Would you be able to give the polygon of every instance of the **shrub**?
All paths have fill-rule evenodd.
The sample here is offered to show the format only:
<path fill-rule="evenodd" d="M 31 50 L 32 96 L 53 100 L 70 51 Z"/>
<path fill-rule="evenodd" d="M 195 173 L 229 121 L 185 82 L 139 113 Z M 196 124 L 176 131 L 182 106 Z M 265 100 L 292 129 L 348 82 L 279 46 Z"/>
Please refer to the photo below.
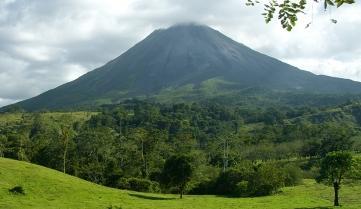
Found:
<path fill-rule="evenodd" d="M 192 194 L 202 195 L 209 194 L 215 194 L 215 182 L 213 181 L 202 181 L 204 182 L 200 182 L 193 186 L 191 190 L 187 193 Z"/>
<path fill-rule="evenodd" d="M 236 169 L 231 169 L 227 171 L 220 174 L 220 175 L 216 181 L 215 186 L 215 192 L 216 194 L 225 195 L 235 195 L 239 194 L 237 186 L 238 183 L 244 180 L 247 180 L 248 177 L 240 170 Z"/>
<path fill-rule="evenodd" d="M 248 190 L 246 185 L 245 187 L 245 182 L 248 182 L 250 178 L 252 178 L 254 171 L 254 169 L 252 163 L 246 161 L 236 166 L 238 167 L 230 169 L 229 170 L 225 172 L 220 174 L 220 175 L 217 179 L 215 185 L 215 194 L 229 195 L 236 196 L 247 196 L 248 194 Z"/>
<path fill-rule="evenodd" d="M 352 164 L 350 172 L 346 174 L 346 177 L 354 180 L 361 180 L 361 156 L 354 156 L 352 160 Z"/>
<path fill-rule="evenodd" d="M 215 194 L 214 190 L 214 186 L 217 178 L 218 178 L 220 173 L 220 169 L 212 166 L 202 165 L 197 165 L 197 170 L 192 177 L 192 179 L 189 183 L 187 188 L 188 190 L 187 194 Z"/>
<path fill-rule="evenodd" d="M 203 181 L 194 186 L 189 193 L 194 194 L 212 194 L 247 197 L 248 196 L 261 196 L 270 195 L 278 191 L 282 187 L 286 185 L 290 186 L 301 183 L 302 177 L 302 170 L 298 167 L 294 165 L 287 165 L 283 168 L 275 163 L 265 163 L 254 165 L 245 163 L 222 173 L 214 180 Z"/>
<path fill-rule="evenodd" d="M 248 181 L 243 180 L 245 181 L 238 182 L 236 186 L 236 191 L 235 195 L 244 197 L 248 196 L 249 191 L 248 190 Z"/>
<path fill-rule="evenodd" d="M 107 207 L 107 209 L 122 209 L 122 207 L 121 206 L 117 206 L 109 205 L 111 206 Z"/>
<path fill-rule="evenodd" d="M 121 178 L 117 181 L 116 188 L 122 189 L 126 189 L 129 190 L 130 188 L 128 181 L 128 179 L 126 178 Z"/>
<path fill-rule="evenodd" d="M 22 186 L 16 186 L 10 189 L 9 190 L 10 193 L 18 195 L 25 195 L 25 191 Z"/>
<path fill-rule="evenodd" d="M 319 174 L 319 170 L 320 170 L 318 165 L 316 165 L 307 170 L 303 170 L 303 174 L 302 172 L 303 176 L 302 174 L 303 179 L 312 179 L 316 178 Z"/>
<path fill-rule="evenodd" d="M 118 180 L 117 188 L 131 190 L 142 192 L 150 192 L 155 193 L 160 192 L 160 190 L 159 183 L 145 179 L 135 178 L 122 178 Z"/>
<path fill-rule="evenodd" d="M 302 183 L 302 174 L 303 172 L 298 166 L 289 164 L 290 165 L 286 165 L 283 169 L 284 177 L 284 185 L 287 186 L 294 186 L 298 185 Z"/>
<path fill-rule="evenodd" d="M 283 186 L 284 186 L 284 175 L 281 169 L 280 169 L 274 164 L 269 163 L 265 164 L 261 164 L 256 168 L 254 173 L 252 177 L 250 178 L 249 179 L 247 187 L 248 193 L 249 195 L 254 196 L 263 196 L 272 194 L 276 192 Z"/>

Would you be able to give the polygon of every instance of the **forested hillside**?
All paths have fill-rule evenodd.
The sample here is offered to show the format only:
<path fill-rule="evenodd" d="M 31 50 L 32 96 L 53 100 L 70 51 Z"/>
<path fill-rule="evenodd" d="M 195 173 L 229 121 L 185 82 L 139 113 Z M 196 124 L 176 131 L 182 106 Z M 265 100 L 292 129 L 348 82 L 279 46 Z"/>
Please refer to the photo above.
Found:
<path fill-rule="evenodd" d="M 112 187 L 142 191 L 159 192 L 175 192 L 175 188 L 162 186 L 162 170 L 166 160 L 175 155 L 189 155 L 194 172 L 185 192 L 193 194 L 223 194 L 241 196 L 254 196 L 272 194 L 283 186 L 299 184 L 303 178 L 315 178 L 318 174 L 318 158 L 332 151 L 346 150 L 356 153 L 361 151 L 361 103 L 352 102 L 336 106 L 315 108 L 305 107 L 293 108 L 289 106 L 280 108 L 270 106 L 265 108 L 233 105 L 225 105 L 213 102 L 184 104 L 159 104 L 132 100 L 118 105 L 104 106 L 95 112 L 72 112 L 4 113 L 0 115 L 0 156 L 27 161 L 49 167 L 100 184 Z M 275 177 L 270 188 L 263 188 L 261 180 L 272 173 Z M 360 174 L 354 169 L 350 176 L 360 179 Z M 252 183 L 253 178 L 258 180 Z"/>

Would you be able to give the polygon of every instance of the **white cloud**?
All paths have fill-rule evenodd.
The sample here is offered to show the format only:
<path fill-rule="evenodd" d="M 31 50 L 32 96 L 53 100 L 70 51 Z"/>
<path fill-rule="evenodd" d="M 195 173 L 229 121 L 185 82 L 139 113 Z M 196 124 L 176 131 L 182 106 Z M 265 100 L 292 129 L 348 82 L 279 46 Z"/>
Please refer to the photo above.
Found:
<path fill-rule="evenodd" d="M 312 72 L 319 75 L 326 75 L 343 78 L 351 78 L 354 80 L 361 82 L 361 55 L 360 57 L 344 62 L 333 58 L 321 59 L 314 59 L 310 58 L 304 59 L 294 59 L 286 60 L 286 62 L 299 67 L 306 70 L 308 69 L 312 69 Z"/>
<path fill-rule="evenodd" d="M 8 99 L 0 98 L 0 107 L 3 106 L 14 103 L 18 102 L 20 100 L 16 100 Z"/>
<path fill-rule="evenodd" d="M 76 79 L 87 72 L 87 69 L 80 65 L 74 64 L 68 64 L 70 65 L 66 65 L 65 67 L 67 74 L 65 78 L 66 81 L 68 82 Z"/>
<path fill-rule="evenodd" d="M 205 1 L 197 0 L 174 1 L 168 0 L 130 0 L 126 1 L 112 0 L 54 0 L 50 1 L 40 0 L 0 0 L 0 106 L 19 100 L 34 96 L 44 91 L 76 78 L 118 56 L 155 29 L 162 28 L 181 22 L 196 22 L 209 25 L 219 30 L 232 38 L 252 48 L 318 74 L 323 74 L 361 81 L 361 63 L 359 55 L 361 51 L 361 43 L 359 39 L 361 28 L 360 3 L 335 9 L 330 12 L 323 12 L 322 5 L 314 3 L 307 8 L 307 14 L 301 18 L 296 28 L 290 33 L 282 30 L 277 20 L 266 25 L 261 15 L 263 7 L 253 8 L 246 7 L 242 1 L 232 0 L 222 2 L 214 0 Z M 313 19 L 311 27 L 307 29 L 303 27 Z M 330 18 L 339 20 L 337 24 L 330 23 Z"/>

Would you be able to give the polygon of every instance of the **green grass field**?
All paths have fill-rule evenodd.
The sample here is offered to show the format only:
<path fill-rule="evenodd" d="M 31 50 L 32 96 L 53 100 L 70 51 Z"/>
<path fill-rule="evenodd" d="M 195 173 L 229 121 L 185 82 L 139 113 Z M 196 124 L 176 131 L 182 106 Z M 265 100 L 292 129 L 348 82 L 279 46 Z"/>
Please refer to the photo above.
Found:
<path fill-rule="evenodd" d="M 119 190 L 105 187 L 88 182 L 62 173 L 54 170 L 28 163 L 2 158 L 0 158 L 0 208 L 8 209 L 17 208 L 21 209 L 32 208 L 40 209 L 47 208 L 74 208 L 78 209 L 83 208 L 105 208 L 140 209 L 219 209 L 259 208 L 261 209 L 272 208 L 332 208 L 332 188 L 317 184 L 312 180 L 305 180 L 303 185 L 295 187 L 285 188 L 278 194 L 266 197 L 248 198 L 231 198 L 215 196 L 198 196 L 186 195 L 182 200 L 176 195 L 172 195 L 150 194 Z M 361 185 L 353 185 L 349 184 L 342 187 L 341 192 L 341 199 L 342 208 L 361 208 Z M 7 191 L 17 185 L 23 186 L 26 195 L 16 195 Z"/>

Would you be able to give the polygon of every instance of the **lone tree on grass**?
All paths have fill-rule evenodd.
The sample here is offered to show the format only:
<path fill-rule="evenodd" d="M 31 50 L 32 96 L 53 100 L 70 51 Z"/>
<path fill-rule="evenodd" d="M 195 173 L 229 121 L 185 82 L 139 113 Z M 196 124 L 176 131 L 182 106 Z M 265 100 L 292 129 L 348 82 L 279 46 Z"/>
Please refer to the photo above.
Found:
<path fill-rule="evenodd" d="M 339 151 L 337 152 L 333 152 L 329 153 L 322 159 L 320 172 L 320 176 L 316 178 L 317 182 L 325 182 L 329 184 L 332 184 L 334 188 L 334 206 L 339 206 L 339 191 L 341 183 L 342 180 L 346 172 L 347 172 L 351 169 L 352 161 L 352 155 L 348 152 L 343 152 Z"/>
<path fill-rule="evenodd" d="M 191 158 L 187 156 L 183 155 L 175 156 L 173 156 L 166 160 L 162 173 L 162 176 L 161 183 L 169 187 L 177 187 L 179 191 L 181 200 L 187 184 L 190 180 L 193 173 L 193 169 L 191 163 Z"/>

